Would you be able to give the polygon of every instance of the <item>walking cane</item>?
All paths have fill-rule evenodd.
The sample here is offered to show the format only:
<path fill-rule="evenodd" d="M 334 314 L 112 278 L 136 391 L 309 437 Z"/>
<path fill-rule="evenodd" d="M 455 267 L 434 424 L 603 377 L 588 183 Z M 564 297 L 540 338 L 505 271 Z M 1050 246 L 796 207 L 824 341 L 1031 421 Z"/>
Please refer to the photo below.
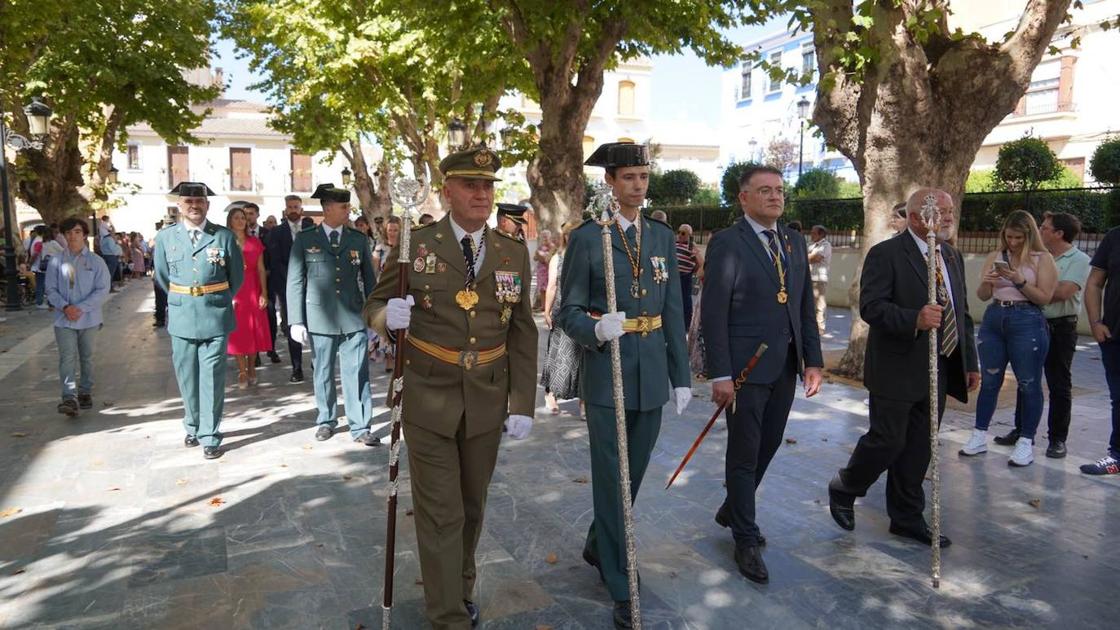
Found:
<path fill-rule="evenodd" d="M 636 552 L 631 495 L 631 482 L 628 457 L 628 445 L 619 338 L 610 341 L 613 395 L 615 411 L 617 448 L 619 461 L 620 492 L 623 509 L 625 543 L 628 568 L 628 582 L 631 605 L 631 622 L 633 628 L 640 630 L 641 622 Z M 596 208 L 603 210 L 603 216 L 596 222 L 601 226 L 602 244 L 608 312 L 616 312 L 617 304 L 612 245 L 611 227 L 616 224 L 616 216 L 619 206 L 610 189 L 604 186 L 593 202 Z M 637 221 L 641 220 L 640 212 Z"/>
<path fill-rule="evenodd" d="M 733 382 L 733 393 L 731 399 L 721 404 L 717 409 L 693 443 L 664 488 L 668 490 L 691 458 L 719 416 L 735 398 L 737 393 L 768 347 L 766 343 L 760 343 L 758 348 L 739 375 Z M 734 412 L 734 406 L 731 411 Z"/>
<path fill-rule="evenodd" d="M 935 330 L 929 330 L 929 388 L 930 440 L 931 454 L 930 467 L 932 494 L 931 527 L 932 550 L 931 569 L 932 588 L 939 589 L 941 568 L 940 537 L 940 487 L 938 457 L 938 433 L 939 429 L 938 406 L 938 359 L 939 355 L 938 336 Z M 924 197 L 922 217 L 926 225 L 928 304 L 933 305 L 937 304 L 937 274 L 938 266 L 936 233 L 940 225 L 940 213 L 935 195 L 929 194 Z"/>
<path fill-rule="evenodd" d="M 391 433 L 389 455 L 389 490 L 387 502 L 387 517 L 382 612 L 382 630 L 390 630 L 395 564 L 395 538 L 397 503 L 399 484 L 398 480 L 404 381 L 403 374 L 403 349 L 408 329 L 396 331 L 396 351 L 390 391 L 391 417 Z M 399 252 L 398 263 L 397 295 L 401 298 L 407 297 L 408 285 L 411 223 L 412 211 L 427 198 L 429 191 L 426 181 L 399 177 L 391 183 L 391 198 L 404 209 L 398 245 Z"/>

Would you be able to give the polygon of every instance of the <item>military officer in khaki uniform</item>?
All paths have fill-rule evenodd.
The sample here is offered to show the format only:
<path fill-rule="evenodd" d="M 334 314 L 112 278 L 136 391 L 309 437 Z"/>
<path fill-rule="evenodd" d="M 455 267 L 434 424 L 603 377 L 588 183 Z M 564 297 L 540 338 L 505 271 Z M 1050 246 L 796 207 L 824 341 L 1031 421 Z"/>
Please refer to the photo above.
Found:
<path fill-rule="evenodd" d="M 383 337 L 408 328 L 401 350 L 404 360 L 403 425 L 406 440 L 427 617 L 436 630 L 468 628 L 478 624 L 478 609 L 471 600 L 475 577 L 475 550 L 481 529 L 486 497 L 504 425 L 513 439 L 524 439 L 531 429 L 536 390 L 537 330 L 530 311 L 530 263 L 525 245 L 486 227 L 493 205 L 498 157 L 484 146 L 450 155 L 439 164 L 445 180 L 441 194 L 443 206 L 451 210 L 441 221 L 413 230 L 408 257 L 408 298 L 397 298 L 399 267 L 396 247 L 364 309 L 365 320 Z"/>
<path fill-rule="evenodd" d="M 227 337 L 236 325 L 231 299 L 243 282 L 243 256 L 231 230 L 207 221 L 209 197 L 215 194 L 204 183 L 180 182 L 168 194 L 178 194 L 181 222 L 158 232 L 153 256 L 155 282 L 168 293 L 168 332 L 171 336 L 172 360 L 184 407 L 185 447 L 202 445 L 205 459 L 215 459 L 222 455 L 219 427 L 224 405 Z"/>

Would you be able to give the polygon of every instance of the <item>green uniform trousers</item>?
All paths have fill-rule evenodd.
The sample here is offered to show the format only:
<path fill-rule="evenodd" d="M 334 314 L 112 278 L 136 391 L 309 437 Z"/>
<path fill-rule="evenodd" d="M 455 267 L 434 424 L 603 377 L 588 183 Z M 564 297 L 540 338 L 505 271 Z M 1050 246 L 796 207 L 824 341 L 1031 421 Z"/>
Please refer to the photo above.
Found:
<path fill-rule="evenodd" d="M 351 436 L 355 438 L 367 432 L 371 416 L 372 406 L 368 372 L 369 364 L 365 330 L 337 335 L 309 333 L 313 356 L 314 392 L 318 414 L 316 422 L 319 426 L 336 427 L 339 416 L 334 378 L 335 366 L 339 366 L 346 415 Z"/>
<path fill-rule="evenodd" d="M 221 442 L 219 427 L 224 405 L 225 390 L 227 335 L 204 339 L 189 339 L 172 335 L 171 340 L 173 364 L 184 408 L 184 428 L 187 434 L 195 436 L 202 446 L 219 446 Z"/>
<path fill-rule="evenodd" d="M 621 502 L 621 485 L 619 477 L 615 411 L 613 407 L 586 404 L 586 411 L 590 440 L 594 518 L 586 538 L 585 550 L 598 559 L 612 600 L 625 601 L 630 599 L 628 582 L 623 510 Z M 636 498 L 660 430 L 662 408 L 647 411 L 627 410 L 626 416 L 632 501 Z"/>
<path fill-rule="evenodd" d="M 470 621 L 463 601 L 471 599 L 476 575 L 475 551 L 481 532 L 488 488 L 495 465 L 502 433 L 501 428 L 467 439 L 464 417 L 455 436 L 446 437 L 412 424 L 405 425 L 409 469 L 427 617 L 435 630 L 469 630 Z"/>

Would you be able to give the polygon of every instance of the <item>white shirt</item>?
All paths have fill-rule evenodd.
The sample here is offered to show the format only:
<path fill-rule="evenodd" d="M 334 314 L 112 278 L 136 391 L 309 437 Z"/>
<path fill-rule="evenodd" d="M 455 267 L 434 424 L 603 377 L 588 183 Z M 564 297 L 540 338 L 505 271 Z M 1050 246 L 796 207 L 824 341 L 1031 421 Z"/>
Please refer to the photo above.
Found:
<path fill-rule="evenodd" d="M 955 301 L 953 298 L 952 288 L 950 275 L 945 264 L 944 257 L 940 245 L 939 245 L 937 258 L 941 271 L 949 298 L 956 310 Z M 909 227 L 908 231 L 917 245 L 923 259 L 928 261 L 928 246 L 926 241 L 918 237 Z"/>
<path fill-rule="evenodd" d="M 822 258 L 819 262 L 810 262 L 810 269 L 811 281 L 816 282 L 827 282 L 829 279 L 828 275 L 832 252 L 832 248 L 827 238 L 822 238 L 821 240 L 809 243 L 807 253 L 810 258 L 816 254 L 820 254 Z"/>
<path fill-rule="evenodd" d="M 187 231 L 189 237 L 191 237 L 192 242 L 197 243 L 201 238 L 204 230 L 207 224 L 207 220 L 205 220 L 198 226 L 192 226 L 189 220 L 184 217 L 182 220 L 182 225 Z M 196 232 L 198 233 L 197 238 L 192 235 Z"/>
<path fill-rule="evenodd" d="M 474 270 L 476 275 L 481 268 L 485 253 L 486 244 L 482 237 L 485 229 L 485 225 L 480 229 L 470 233 L 456 223 L 453 217 L 449 217 L 455 239 L 457 244 L 461 244 L 462 239 L 465 235 L 469 235 L 475 248 L 478 248 L 475 258 Z"/>
<path fill-rule="evenodd" d="M 770 240 L 768 236 L 764 234 L 764 230 L 772 230 L 775 234 L 775 238 L 780 241 L 781 237 L 777 227 L 776 223 L 770 226 L 765 226 L 755 220 L 748 215 L 744 214 L 745 219 L 754 231 L 761 242 L 765 251 L 773 260 L 773 253 L 770 244 Z"/>
<path fill-rule="evenodd" d="M 302 230 L 300 221 L 295 222 L 285 221 L 291 231 L 294 242 L 296 235 Z"/>

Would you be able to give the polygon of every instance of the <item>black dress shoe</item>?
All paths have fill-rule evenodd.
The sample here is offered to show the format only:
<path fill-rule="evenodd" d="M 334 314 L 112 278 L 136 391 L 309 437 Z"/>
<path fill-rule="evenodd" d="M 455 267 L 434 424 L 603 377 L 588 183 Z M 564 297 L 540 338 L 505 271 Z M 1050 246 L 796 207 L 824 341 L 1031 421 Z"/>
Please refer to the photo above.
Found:
<path fill-rule="evenodd" d="M 80 409 L 90 409 L 93 405 L 92 396 L 87 393 L 85 394 L 79 393 L 77 399 L 78 405 Z M 1064 455 L 1064 445 L 1063 447 L 1063 457 Z"/>
<path fill-rule="evenodd" d="M 582 554 L 583 560 L 598 571 L 601 582 L 605 583 L 605 579 L 599 560 L 585 547 Z"/>
<path fill-rule="evenodd" d="M 480 611 L 476 604 L 468 600 L 463 600 L 469 616 L 472 628 L 477 627 L 480 621 Z"/>
<path fill-rule="evenodd" d="M 298 383 L 303 382 L 304 378 L 302 370 L 293 370 L 293 371 L 289 379 L 289 383 Z"/>
<path fill-rule="evenodd" d="M 1065 457 L 1065 442 L 1062 442 L 1061 439 L 1053 439 L 1050 446 L 1046 448 L 1046 456 L 1055 460 L 1061 460 L 1062 457 Z M 82 400 L 82 396 L 78 396 L 77 400 L 81 405 Z"/>
<path fill-rule="evenodd" d="M 199 443 L 198 439 L 194 436 L 190 435 L 186 435 L 184 439 L 184 446 L 189 448 L 190 447 L 198 447 Z"/>
<path fill-rule="evenodd" d="M 750 580 L 760 584 L 767 584 L 769 580 L 767 568 L 761 555 L 761 549 L 757 546 L 737 545 L 734 556 L 735 561 L 741 574 Z"/>
<path fill-rule="evenodd" d="M 731 525 L 730 515 L 726 509 L 726 505 L 721 505 L 715 516 L 715 522 L 723 528 L 729 528 Z M 759 546 L 764 547 L 766 546 L 766 539 L 760 532 L 757 537 Z"/>
<path fill-rule="evenodd" d="M 319 441 L 325 441 L 329 439 L 333 436 L 333 428 L 325 425 L 322 425 L 317 428 L 314 438 Z"/>
<path fill-rule="evenodd" d="M 381 443 L 379 438 L 375 437 L 368 431 L 354 438 L 354 442 L 360 443 L 366 446 L 379 446 Z M 318 439 L 318 431 L 316 436 Z"/>
<path fill-rule="evenodd" d="M 628 629 L 632 628 L 632 621 L 630 600 L 624 601 L 615 601 L 613 611 L 613 621 L 615 629 Z"/>
<path fill-rule="evenodd" d="M 216 459 L 222 456 L 224 452 L 222 450 L 220 446 L 206 446 L 203 450 L 203 454 L 205 459 Z"/>
<path fill-rule="evenodd" d="M 261 367 L 262 363 L 258 352 L 255 356 L 254 361 L 254 367 Z"/>
<path fill-rule="evenodd" d="M 155 320 L 152 325 L 152 326 L 156 328 L 160 328 L 165 326 L 165 322 L 164 322 L 160 320 Z"/>
<path fill-rule="evenodd" d="M 269 357 L 271 363 L 276 364 L 281 362 L 280 358 L 276 351 L 269 351 L 267 356 Z"/>
<path fill-rule="evenodd" d="M 924 525 L 917 527 L 904 527 L 892 523 L 889 528 L 890 533 L 902 537 L 913 539 L 927 546 L 931 546 L 932 542 L 932 533 L 928 525 Z M 942 535 L 940 538 L 940 547 L 945 548 L 951 546 L 952 542 L 948 537 Z"/>
<path fill-rule="evenodd" d="M 854 502 L 854 497 L 843 491 L 843 484 L 838 475 L 830 481 L 828 488 L 829 496 L 829 507 L 830 513 L 835 522 L 843 529 L 850 531 L 854 530 L 855 525 Z"/>
<path fill-rule="evenodd" d="M 994 443 L 1003 446 L 1014 446 L 1019 438 L 1020 436 L 1020 431 L 1014 428 L 1003 436 L 997 436 L 993 438 Z"/>

